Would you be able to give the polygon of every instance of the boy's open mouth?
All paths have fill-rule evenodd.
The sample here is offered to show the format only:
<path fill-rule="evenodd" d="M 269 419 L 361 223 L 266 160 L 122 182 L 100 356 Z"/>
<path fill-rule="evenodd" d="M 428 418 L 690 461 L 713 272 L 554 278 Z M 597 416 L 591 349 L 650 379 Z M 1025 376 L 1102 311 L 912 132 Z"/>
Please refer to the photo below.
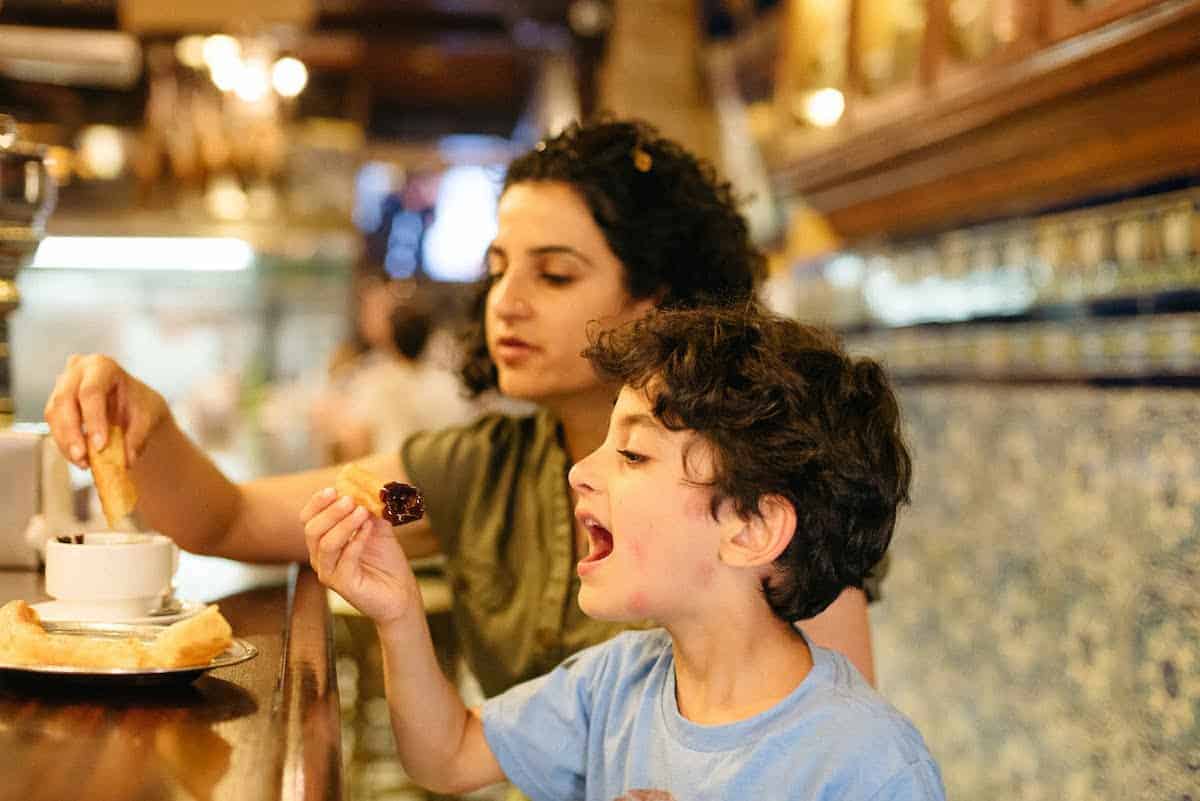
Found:
<path fill-rule="evenodd" d="M 612 534 L 605 528 L 593 520 L 587 520 L 583 522 L 589 535 L 589 552 L 579 563 L 593 563 L 601 561 L 613 551 L 613 543 Z"/>

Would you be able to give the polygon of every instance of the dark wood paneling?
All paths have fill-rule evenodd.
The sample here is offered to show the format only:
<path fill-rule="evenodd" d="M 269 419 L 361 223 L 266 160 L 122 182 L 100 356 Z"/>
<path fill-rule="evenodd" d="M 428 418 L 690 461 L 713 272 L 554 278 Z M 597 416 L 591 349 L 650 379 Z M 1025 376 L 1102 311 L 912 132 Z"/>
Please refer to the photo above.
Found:
<path fill-rule="evenodd" d="M 1079 3 L 1072 0 L 1049 0 L 1046 6 L 1044 17 L 1045 27 L 1044 32 L 1049 40 L 1058 40 L 1067 38 L 1108 23 L 1137 10 L 1154 4 L 1158 0 L 1109 0 L 1103 3 Z"/>

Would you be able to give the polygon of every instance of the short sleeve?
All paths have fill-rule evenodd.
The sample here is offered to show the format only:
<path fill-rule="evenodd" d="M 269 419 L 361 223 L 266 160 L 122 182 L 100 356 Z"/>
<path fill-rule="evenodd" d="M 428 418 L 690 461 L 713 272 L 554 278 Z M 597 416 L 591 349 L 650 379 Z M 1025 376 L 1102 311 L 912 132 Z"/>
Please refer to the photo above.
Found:
<path fill-rule="evenodd" d="M 485 703 L 482 714 L 485 737 L 508 779 L 535 801 L 558 801 L 569 798 L 584 798 L 589 723 L 591 718 L 593 680 L 606 661 L 605 648 L 596 646 L 572 657 L 547 675 L 518 685 Z"/>
<path fill-rule="evenodd" d="M 893 777 L 871 797 L 869 801 L 945 801 L 945 794 L 940 772 L 935 763 L 930 760 L 922 760 L 911 764 Z"/>

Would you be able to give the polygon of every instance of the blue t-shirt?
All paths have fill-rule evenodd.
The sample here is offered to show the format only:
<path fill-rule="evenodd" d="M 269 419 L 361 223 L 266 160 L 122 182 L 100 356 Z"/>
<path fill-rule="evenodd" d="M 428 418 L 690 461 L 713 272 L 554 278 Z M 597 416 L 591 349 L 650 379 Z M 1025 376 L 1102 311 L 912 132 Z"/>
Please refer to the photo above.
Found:
<path fill-rule="evenodd" d="M 664 629 L 623 633 L 606 642 L 575 654 L 549 674 L 517 686 L 485 703 L 483 710 L 484 735 L 510 781 L 536 801 L 714 801 L 776 799 L 889 801 L 898 800 L 945 801 L 941 775 L 920 734 L 900 712 L 878 695 L 840 654 L 811 645 L 814 667 L 792 694 L 774 707 L 747 720 L 717 726 L 697 725 L 680 716 L 676 701 L 672 641 Z"/>

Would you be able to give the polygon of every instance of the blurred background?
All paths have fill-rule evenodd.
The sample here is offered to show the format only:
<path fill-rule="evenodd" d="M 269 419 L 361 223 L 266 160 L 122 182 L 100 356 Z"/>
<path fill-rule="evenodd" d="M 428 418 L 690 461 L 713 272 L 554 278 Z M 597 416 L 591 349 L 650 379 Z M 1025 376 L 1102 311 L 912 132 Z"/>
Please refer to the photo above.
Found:
<path fill-rule="evenodd" d="M 59 193 L 32 264 L 0 286 L 7 374 L 0 417 L 35 422 L 69 353 L 106 351 L 165 394 L 184 424 L 234 478 L 321 464 L 391 442 L 396 430 L 330 430 L 320 422 L 345 403 L 371 354 L 394 348 L 403 310 L 421 312 L 421 368 L 451 375 L 454 338 L 492 233 L 498 181 L 508 160 L 572 120 L 601 112 L 644 118 L 716 164 L 732 181 L 772 266 L 765 297 L 782 312 L 837 327 L 853 350 L 881 358 L 899 383 L 916 465 L 913 505 L 902 514 L 882 601 L 872 607 L 880 689 L 924 731 L 954 799 L 1200 799 L 1200 208 L 1200 0 L 173 0 L 0 0 L 0 112 L 14 116 L 20 141 L 44 145 Z M 347 614 L 338 623 L 347 787 L 353 799 L 423 799 L 395 766 L 377 666 L 361 621 Z"/>

